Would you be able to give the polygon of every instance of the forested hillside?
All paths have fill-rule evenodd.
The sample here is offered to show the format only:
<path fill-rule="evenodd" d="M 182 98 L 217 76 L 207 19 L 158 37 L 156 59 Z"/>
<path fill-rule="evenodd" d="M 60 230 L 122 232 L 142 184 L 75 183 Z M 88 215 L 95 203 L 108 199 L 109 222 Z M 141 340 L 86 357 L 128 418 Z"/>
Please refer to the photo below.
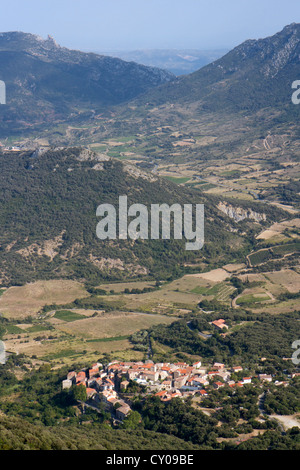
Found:
<path fill-rule="evenodd" d="M 1 231 L 0 240 L 1 244 L 0 259 L 3 284 L 20 284 L 37 279 L 64 278 L 80 279 L 97 282 L 102 279 L 120 279 L 128 277 L 148 276 L 161 279 L 180 274 L 183 270 L 183 264 L 195 259 L 202 260 L 208 266 L 224 262 L 244 253 L 249 244 L 244 235 L 246 229 L 250 234 L 256 226 L 249 220 L 238 226 L 217 208 L 217 200 L 203 195 L 200 191 L 184 188 L 114 159 L 103 159 L 92 152 L 77 148 L 49 150 L 45 153 L 31 152 L 13 152 L 0 155 L 1 189 L 1 207 L 0 211 Z M 185 240 L 110 240 L 100 241 L 96 235 L 96 226 L 99 220 L 96 216 L 96 209 L 100 203 L 113 203 L 117 209 L 120 195 L 128 195 L 128 206 L 133 203 L 152 204 L 196 204 L 205 203 L 205 244 L 202 250 L 188 252 L 185 248 Z M 272 220 L 282 216 L 280 210 L 266 206 L 259 206 L 258 210 L 267 212 L 267 219 Z"/>

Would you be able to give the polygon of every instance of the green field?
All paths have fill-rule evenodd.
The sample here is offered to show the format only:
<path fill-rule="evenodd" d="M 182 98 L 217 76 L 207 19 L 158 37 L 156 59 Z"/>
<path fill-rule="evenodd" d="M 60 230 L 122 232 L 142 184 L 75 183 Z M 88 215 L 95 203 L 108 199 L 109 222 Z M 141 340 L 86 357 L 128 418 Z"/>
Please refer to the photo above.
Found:
<path fill-rule="evenodd" d="M 252 294 L 244 295 L 240 297 L 236 300 L 237 305 L 249 305 L 261 302 L 268 300 L 270 300 L 270 298 L 268 294 L 262 294 L 264 293 L 260 294 Z"/>
<path fill-rule="evenodd" d="M 190 291 L 193 293 L 199 294 L 201 295 L 214 296 L 217 300 L 221 301 L 225 301 L 229 300 L 231 294 L 234 292 L 235 288 L 232 286 L 221 282 L 209 288 L 204 287 L 202 286 L 198 286 Z"/>
<path fill-rule="evenodd" d="M 273 246 L 270 248 L 263 249 L 249 255 L 250 262 L 253 266 L 258 265 L 267 261 L 277 256 L 283 256 L 287 254 L 299 251 L 300 247 L 300 242 L 296 242 L 294 243 L 290 243 L 281 245 Z"/>
<path fill-rule="evenodd" d="M 104 338 L 91 339 L 85 340 L 89 343 L 94 342 L 104 342 L 117 341 L 121 341 L 129 338 L 131 336 L 129 335 L 125 335 L 123 336 L 119 336 Z"/>
<path fill-rule="evenodd" d="M 47 331 L 52 328 L 51 327 L 51 326 L 39 324 L 35 325 L 34 325 L 26 329 L 26 332 L 31 333 L 33 333 L 43 331 Z"/>
<path fill-rule="evenodd" d="M 65 310 L 61 310 L 56 312 L 54 316 L 54 317 L 67 322 L 71 322 L 85 318 L 85 316 L 71 311 Z"/>
<path fill-rule="evenodd" d="M 179 184 L 183 184 L 190 180 L 190 178 L 188 177 L 179 177 L 165 176 L 165 178 L 174 183 Z"/>

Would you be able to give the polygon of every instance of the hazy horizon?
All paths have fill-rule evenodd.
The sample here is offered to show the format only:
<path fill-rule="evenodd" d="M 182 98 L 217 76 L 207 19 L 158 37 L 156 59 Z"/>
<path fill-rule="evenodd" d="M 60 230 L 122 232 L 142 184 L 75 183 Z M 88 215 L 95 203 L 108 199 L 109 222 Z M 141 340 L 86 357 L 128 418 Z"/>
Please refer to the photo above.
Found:
<path fill-rule="evenodd" d="M 254 0 L 250 2 L 239 0 L 232 0 L 226 4 L 220 0 L 216 0 L 210 4 L 201 0 L 153 0 L 149 1 L 133 0 L 116 0 L 109 2 L 105 0 L 87 0 L 83 4 L 69 0 L 56 0 L 40 2 L 36 0 L 29 0 L 25 2 L 18 0 L 11 0 L 3 9 L 0 20 L 0 32 L 19 31 L 36 34 L 44 38 L 50 35 L 62 46 L 88 51 L 124 51 L 173 49 L 182 50 L 206 50 L 230 49 L 248 39 L 257 39 L 275 34 L 288 24 L 300 21 L 300 2 L 296 0 L 285 2 L 281 0 Z"/>

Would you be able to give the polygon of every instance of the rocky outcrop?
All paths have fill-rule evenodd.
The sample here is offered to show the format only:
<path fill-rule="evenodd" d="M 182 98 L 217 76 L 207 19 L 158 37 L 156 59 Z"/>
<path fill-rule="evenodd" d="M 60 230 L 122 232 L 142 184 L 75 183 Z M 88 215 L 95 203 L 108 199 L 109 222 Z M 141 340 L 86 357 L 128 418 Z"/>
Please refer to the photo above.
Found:
<path fill-rule="evenodd" d="M 245 219 L 251 219 L 256 221 L 257 222 L 265 221 L 266 219 L 266 214 L 264 213 L 259 213 L 254 211 L 250 208 L 235 207 L 225 202 L 220 202 L 217 207 L 220 210 L 224 213 L 231 218 L 235 220 L 235 222 L 238 222 Z"/>

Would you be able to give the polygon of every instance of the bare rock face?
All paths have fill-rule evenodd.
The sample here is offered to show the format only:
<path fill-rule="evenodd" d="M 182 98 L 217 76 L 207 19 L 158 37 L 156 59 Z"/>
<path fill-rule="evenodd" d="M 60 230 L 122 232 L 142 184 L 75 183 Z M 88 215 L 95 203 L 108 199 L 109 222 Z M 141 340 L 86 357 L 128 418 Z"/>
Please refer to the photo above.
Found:
<path fill-rule="evenodd" d="M 257 222 L 265 221 L 266 219 L 266 214 L 264 213 L 259 213 L 254 211 L 250 208 L 246 209 L 239 207 L 235 207 L 225 202 L 220 202 L 218 205 L 218 209 L 222 211 L 224 213 L 229 217 L 233 219 L 237 222 L 238 222 L 245 219 L 251 219 L 256 221 Z"/>

